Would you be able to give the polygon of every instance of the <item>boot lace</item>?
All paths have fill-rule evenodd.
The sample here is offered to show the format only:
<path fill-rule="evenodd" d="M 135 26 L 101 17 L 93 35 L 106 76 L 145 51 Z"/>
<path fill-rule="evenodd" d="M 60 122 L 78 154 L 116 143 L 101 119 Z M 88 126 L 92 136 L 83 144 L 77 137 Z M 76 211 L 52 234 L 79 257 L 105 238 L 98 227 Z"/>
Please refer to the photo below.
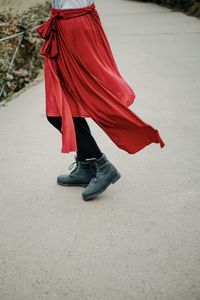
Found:
<path fill-rule="evenodd" d="M 91 176 L 91 180 L 92 178 L 95 182 L 97 180 L 99 173 L 98 165 L 97 164 L 96 160 L 91 160 L 90 163 L 89 169 Z"/>
<path fill-rule="evenodd" d="M 76 170 L 78 166 L 77 161 L 74 161 L 68 168 L 70 171 L 74 166 L 75 165 L 76 165 L 74 169 L 72 170 L 70 174 L 74 173 Z"/>

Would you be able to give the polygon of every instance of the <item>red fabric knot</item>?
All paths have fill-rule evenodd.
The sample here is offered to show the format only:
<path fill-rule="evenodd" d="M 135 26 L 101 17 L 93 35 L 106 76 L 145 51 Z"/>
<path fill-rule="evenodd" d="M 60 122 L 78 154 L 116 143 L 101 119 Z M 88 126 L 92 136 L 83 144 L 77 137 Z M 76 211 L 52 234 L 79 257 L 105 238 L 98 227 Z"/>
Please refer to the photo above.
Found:
<path fill-rule="evenodd" d="M 58 27 L 57 20 L 60 19 L 65 19 L 77 17 L 83 15 L 90 13 L 95 13 L 93 14 L 95 18 L 99 18 L 97 12 L 96 13 L 96 8 L 94 3 L 90 4 L 92 5 L 86 7 L 74 9 L 61 9 L 51 8 L 51 12 L 50 17 L 47 21 L 36 28 L 37 32 L 40 34 L 41 38 L 45 40 L 43 45 L 40 51 L 40 54 L 49 58 L 54 58 L 57 56 L 59 52 L 57 32 L 57 25 Z"/>
<path fill-rule="evenodd" d="M 38 27 L 37 28 L 36 30 L 45 41 L 42 48 L 41 47 L 40 54 L 43 56 L 50 57 L 48 58 L 53 58 L 57 56 L 58 54 L 57 34 L 57 24 L 56 19 L 59 18 L 59 14 L 51 14 L 51 15 L 47 22 L 44 23 Z"/>

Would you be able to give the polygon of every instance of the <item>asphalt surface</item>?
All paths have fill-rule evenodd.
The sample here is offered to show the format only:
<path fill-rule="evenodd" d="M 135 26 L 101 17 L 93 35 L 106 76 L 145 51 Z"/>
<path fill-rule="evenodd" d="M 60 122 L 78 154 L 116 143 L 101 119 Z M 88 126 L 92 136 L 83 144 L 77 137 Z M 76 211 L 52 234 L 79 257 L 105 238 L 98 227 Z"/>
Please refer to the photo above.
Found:
<path fill-rule="evenodd" d="M 0 136 L 1 140 L 0 157 L 0 300 L 7 300 L 133 300 L 193 300 L 200 299 L 200 229 L 199 215 L 200 205 L 199 173 L 200 121 L 199 89 L 200 67 L 200 24 L 198 19 L 154 5 L 131 1 L 103 0 L 96 3 L 105 29 L 121 72 L 135 90 L 136 96 L 135 102 L 130 108 L 144 120 L 158 129 L 166 145 L 162 150 L 158 144 L 151 144 L 138 153 L 132 155 L 118 148 L 109 138 L 91 119 L 87 119 L 94 135 L 101 149 L 119 170 L 122 176 L 116 184 L 112 185 L 95 200 L 88 202 L 83 201 L 81 195 L 82 187 L 61 187 L 56 184 L 57 175 L 70 172 L 67 167 L 74 161 L 74 153 L 61 154 L 61 134 L 45 119 L 44 83 L 42 82 L 32 87 L 0 109 Z"/>

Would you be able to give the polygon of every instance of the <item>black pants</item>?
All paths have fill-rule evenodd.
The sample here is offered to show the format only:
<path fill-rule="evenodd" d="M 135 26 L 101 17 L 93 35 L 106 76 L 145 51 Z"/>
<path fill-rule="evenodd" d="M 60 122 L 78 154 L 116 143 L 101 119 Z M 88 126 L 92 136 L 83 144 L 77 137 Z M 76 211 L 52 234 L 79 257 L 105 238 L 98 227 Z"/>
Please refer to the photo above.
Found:
<path fill-rule="evenodd" d="M 100 158 L 103 154 L 97 144 L 94 138 L 91 133 L 89 126 L 85 118 L 81 117 L 73 117 L 74 124 L 75 128 L 77 143 L 78 151 L 76 152 L 79 160 L 83 160 L 83 161 L 87 158 L 94 158 L 92 157 Z M 62 121 L 62 117 L 60 116 L 55 116 L 57 117 L 51 116 L 47 116 L 48 121 L 56 128 L 61 132 Z"/>

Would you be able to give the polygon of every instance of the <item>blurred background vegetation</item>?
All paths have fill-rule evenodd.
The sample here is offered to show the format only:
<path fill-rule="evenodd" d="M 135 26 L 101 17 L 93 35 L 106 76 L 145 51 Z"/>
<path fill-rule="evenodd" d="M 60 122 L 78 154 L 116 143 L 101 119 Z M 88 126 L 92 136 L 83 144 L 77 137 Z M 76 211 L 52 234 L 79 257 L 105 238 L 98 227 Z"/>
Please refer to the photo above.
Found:
<path fill-rule="evenodd" d="M 47 20 L 49 16 L 50 6 L 50 1 L 43 2 L 43 4 L 32 7 L 20 13 L 7 12 L 7 9 L 4 13 L 0 13 L 0 39 L 17 33 L 24 32 L 24 36 L 15 37 L 5 41 L 0 42 L 0 101 L 11 99 L 12 95 L 22 89 L 38 75 L 43 66 L 43 58 L 39 54 L 39 50 L 42 45 L 42 41 L 37 32 L 33 28 L 39 25 Z M 15 53 L 18 48 L 12 68 L 10 68 L 10 64 Z"/>

